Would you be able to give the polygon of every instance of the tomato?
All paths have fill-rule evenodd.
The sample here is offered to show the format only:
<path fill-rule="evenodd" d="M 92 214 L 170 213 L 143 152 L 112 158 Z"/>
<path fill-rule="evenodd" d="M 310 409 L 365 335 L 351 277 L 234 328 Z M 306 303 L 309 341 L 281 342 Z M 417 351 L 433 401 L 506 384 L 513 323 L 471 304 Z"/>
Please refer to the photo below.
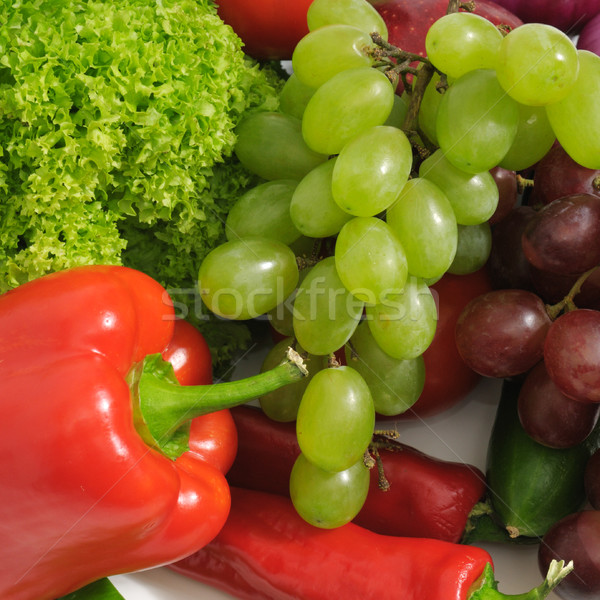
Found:
<path fill-rule="evenodd" d="M 455 341 L 455 328 L 459 315 L 470 300 L 492 289 L 486 269 L 482 269 L 474 273 L 465 275 L 447 274 L 431 287 L 437 302 L 439 319 L 433 341 L 423 355 L 426 373 L 424 389 L 412 409 L 393 419 L 402 418 L 406 419 L 428 417 L 447 410 L 462 400 L 476 385 L 481 377 L 467 366 L 458 354 Z"/>
<path fill-rule="evenodd" d="M 289 60 L 297 43 L 308 31 L 306 20 L 307 9 L 313 0 L 218 0 L 218 13 L 224 22 L 230 25 L 244 43 L 244 52 L 256 59 Z"/>

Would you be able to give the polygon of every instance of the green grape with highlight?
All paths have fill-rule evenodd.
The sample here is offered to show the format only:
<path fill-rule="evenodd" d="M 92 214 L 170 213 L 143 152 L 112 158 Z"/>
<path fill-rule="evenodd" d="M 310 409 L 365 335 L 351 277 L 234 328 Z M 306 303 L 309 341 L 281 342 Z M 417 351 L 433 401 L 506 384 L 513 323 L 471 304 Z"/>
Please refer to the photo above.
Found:
<path fill-rule="evenodd" d="M 356 135 L 374 126 L 383 124 L 390 115 L 394 102 L 394 90 L 390 81 L 381 71 L 368 67 L 359 67 L 345 70 L 333 76 L 316 90 L 306 107 L 302 120 L 302 134 L 308 147 L 316 153 L 326 155 L 338 154 L 346 143 Z"/>
<path fill-rule="evenodd" d="M 425 44 L 427 56 L 436 68 L 450 77 L 457 78 L 472 70 L 494 68 L 503 36 L 496 26 L 490 21 L 477 14 L 465 12 L 457 12 L 443 16 L 432 24 L 426 35 Z"/>
<path fill-rule="evenodd" d="M 442 151 L 438 150 L 422 162 L 419 168 L 419 176 L 436 184 L 446 196 L 451 205 L 458 224 L 465 225 L 474 225 L 485 222 L 492 216 L 496 209 L 499 201 L 499 192 L 496 182 L 489 171 L 474 174 L 466 172 L 456 167 L 447 159 Z"/>
<path fill-rule="evenodd" d="M 430 289 L 421 279 L 410 276 L 402 293 L 389 296 L 384 303 L 372 306 L 366 306 L 366 319 L 373 337 L 384 352 L 395 358 L 402 359 L 412 359 L 422 355 L 432 342 L 437 326 L 437 309 L 435 301 Z"/>
<path fill-rule="evenodd" d="M 401 291 L 406 283 L 408 272 L 407 260 L 402 245 L 390 227 L 383 221 L 374 217 L 356 217 L 344 225 L 337 238 L 334 255 L 337 272 L 345 287 L 360 300 L 372 304 L 377 304 L 389 293 Z"/>
<path fill-rule="evenodd" d="M 339 527 L 353 520 L 364 505 L 369 490 L 370 480 L 370 471 L 365 465 L 362 459 L 344 471 L 332 473 L 321 469 L 311 463 L 304 455 L 300 454 L 294 463 L 290 476 L 290 498 L 298 514 L 307 522 L 316 527 L 324 529 L 331 529 Z"/>
<path fill-rule="evenodd" d="M 371 67 L 374 61 L 369 52 L 375 47 L 369 34 L 353 26 L 340 24 L 333 24 L 324 26 L 308 33 L 297 43 L 292 56 L 292 65 L 293 71 L 300 81 L 306 85 L 316 89 L 337 73 L 350 68 Z"/>
<path fill-rule="evenodd" d="M 290 205 L 290 217 L 295 227 L 305 236 L 316 238 L 326 238 L 337 234 L 345 223 L 352 219 L 352 215 L 341 209 L 334 200 L 332 190 L 333 171 L 338 157 L 333 157 L 326 162 L 318 166 L 307 174 L 299 183 L 292 197 Z"/>
<path fill-rule="evenodd" d="M 533 166 L 548 153 L 555 141 L 556 137 L 548 119 L 545 107 L 527 106 L 519 103 L 520 114 L 517 133 L 512 145 L 498 165 L 508 170 L 521 171 Z"/>
<path fill-rule="evenodd" d="M 577 50 L 574 44 L 564 32 L 550 25 L 539 23 L 527 23 L 510 31 L 504 38 L 500 46 L 496 68 L 497 79 L 507 94 L 520 103 L 535 106 L 542 106 L 554 103 L 564 98 L 572 88 L 577 78 L 579 68 Z"/>
<path fill-rule="evenodd" d="M 309 30 L 314 30 L 327 25 L 338 23 L 350 25 L 360 28 L 367 33 L 377 32 L 387 41 L 388 33 L 385 21 L 374 7 L 366 0 L 313 0 L 307 11 L 307 22 Z"/>
<path fill-rule="evenodd" d="M 289 247 L 279 242 L 265 238 L 249 237 L 225 242 L 212 250 L 204 259 L 199 270 L 198 285 L 201 298 L 204 303 L 214 314 L 228 319 L 243 320 L 254 318 L 264 314 L 282 302 L 296 287 L 299 276 L 295 255 Z"/>
<path fill-rule="evenodd" d="M 328 156 L 319 153 L 308 147 L 302 135 L 302 122 L 290 115 L 276 112 L 256 112 L 245 118 L 236 128 L 237 141 L 234 150 L 236 156 L 247 169 L 266 180 L 285 179 L 300 179 L 316 166 L 326 161 Z"/>
<path fill-rule="evenodd" d="M 394 358 L 385 352 L 375 340 L 367 322 L 363 321 L 358 327 L 345 348 L 346 363 L 359 372 L 367 383 L 371 392 L 375 409 L 378 414 L 389 416 L 399 415 L 405 412 L 413 406 L 420 396 L 425 384 L 425 363 L 422 355 L 406 360 Z"/>
<path fill-rule="evenodd" d="M 405 134 L 398 128 L 382 125 L 369 128 L 358 134 L 345 144 L 341 150 L 335 165 L 332 178 L 332 191 L 334 200 L 341 209 L 355 216 L 368 217 L 373 216 L 387 209 L 396 199 L 409 177 L 413 160 L 411 144 Z"/>
<path fill-rule="evenodd" d="M 326 471 L 337 472 L 345 470 L 362 458 L 372 438 L 375 422 L 375 409 L 369 388 L 359 372 L 348 366 L 340 366 L 323 369 L 314 374 L 306 388 L 298 409 L 296 424 L 296 432 L 298 443 L 303 454 L 313 464 Z"/>
<path fill-rule="evenodd" d="M 600 56 L 586 50 L 579 50 L 579 77 L 570 92 L 564 99 L 546 107 L 547 114 L 551 125 L 556 136 L 561 145 L 571 158 L 581 165 L 590 169 L 600 169 L 600 112 L 598 108 L 598 98 L 600 98 Z"/>
<path fill-rule="evenodd" d="M 288 245 L 300 238 L 301 234 L 292 221 L 290 214 L 290 206 L 293 194 L 298 184 L 298 180 L 273 180 L 258 185 L 244 193 L 234 204 L 228 213 L 225 225 L 226 236 L 228 240 L 252 236 L 264 237 L 278 241 Z"/>
<path fill-rule="evenodd" d="M 424 278 L 433 278 L 443 275 L 453 260 L 457 245 L 457 222 L 451 205 L 447 197 L 437 185 L 427 179 L 416 177 L 407 182 L 394 205 L 387 212 L 386 221 L 400 241 L 406 255 L 409 274 Z"/>
<path fill-rule="evenodd" d="M 365 302 L 360 301 L 346 289 L 337 272 L 335 264 L 335 258 L 331 256 L 320 261 L 311 269 L 299 287 L 294 301 L 293 312 L 293 327 L 295 336 L 300 344 L 307 352 L 317 355 L 330 355 L 343 346 L 354 332 L 361 318 Z"/>

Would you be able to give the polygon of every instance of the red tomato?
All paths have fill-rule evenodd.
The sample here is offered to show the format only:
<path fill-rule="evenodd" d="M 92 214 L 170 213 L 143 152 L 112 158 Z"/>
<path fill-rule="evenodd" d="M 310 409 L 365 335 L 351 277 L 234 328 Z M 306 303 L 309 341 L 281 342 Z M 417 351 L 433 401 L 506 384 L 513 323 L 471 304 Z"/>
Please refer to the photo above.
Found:
<path fill-rule="evenodd" d="M 218 0 L 218 13 L 222 20 L 231 26 L 244 43 L 244 52 L 256 59 L 283 60 L 289 60 L 298 41 L 308 33 L 306 18 L 307 10 L 313 0 Z"/>
<path fill-rule="evenodd" d="M 423 392 L 411 410 L 395 418 L 422 418 L 434 415 L 449 409 L 460 401 L 471 391 L 480 380 L 480 376 L 469 368 L 459 356 L 455 341 L 455 328 L 459 315 L 470 300 L 490 290 L 491 286 L 486 270 L 482 269 L 472 274 L 462 275 L 447 274 L 432 286 L 438 305 L 439 320 L 433 341 L 424 354 L 426 374 Z"/>

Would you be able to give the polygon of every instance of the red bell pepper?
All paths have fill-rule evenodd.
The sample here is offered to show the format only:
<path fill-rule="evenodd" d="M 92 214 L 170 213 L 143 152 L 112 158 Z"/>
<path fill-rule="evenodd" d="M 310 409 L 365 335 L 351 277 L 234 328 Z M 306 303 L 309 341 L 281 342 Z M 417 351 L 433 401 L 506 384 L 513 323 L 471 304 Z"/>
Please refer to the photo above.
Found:
<path fill-rule="evenodd" d="M 481 548 L 425 538 L 409 538 L 380 535 L 351 523 L 335 529 L 322 529 L 311 526 L 298 515 L 289 499 L 279 495 L 232 487 L 232 508 L 226 524 L 214 540 L 192 555 L 170 566 L 174 571 L 222 590 L 241 600 L 328 600 L 335 598 L 370 600 L 498 600 L 512 598 L 520 600 L 541 600 L 572 570 L 572 566 L 554 562 L 545 583 L 524 595 L 508 596 L 496 590 L 491 556 Z"/>
<path fill-rule="evenodd" d="M 248 380 L 214 385 L 182 386 L 177 383 L 171 365 L 160 358 L 173 340 L 176 319 L 168 293 L 155 281 L 140 272 L 122 267 L 88 266 L 52 274 L 23 285 L 0 296 L 0 408 L 2 413 L 0 444 L 0 596 L 5 600 L 50 600 L 66 594 L 104 576 L 166 564 L 190 554 L 214 538 L 226 520 L 230 506 L 230 493 L 224 474 L 235 448 L 235 436 L 225 409 L 262 393 L 259 388 L 272 389 L 302 377 L 302 367 L 290 362 Z M 227 454 L 206 441 L 206 430 L 220 419 L 226 432 Z"/>
<path fill-rule="evenodd" d="M 378 450 L 385 478 L 390 485 L 386 492 L 379 488 L 379 473 L 377 468 L 371 468 L 371 483 L 366 503 L 353 522 L 378 533 L 399 536 L 424 537 L 456 542 L 461 539 L 470 514 L 484 495 L 486 490 L 485 477 L 479 469 L 468 464 L 436 459 L 414 448 L 396 441 L 388 441 Z M 291 469 L 300 451 L 297 441 L 294 423 L 279 423 L 270 419 L 258 409 L 246 405 L 231 410 L 238 432 L 238 454 L 227 476 L 231 485 L 285 495 L 289 493 L 288 486 Z"/>

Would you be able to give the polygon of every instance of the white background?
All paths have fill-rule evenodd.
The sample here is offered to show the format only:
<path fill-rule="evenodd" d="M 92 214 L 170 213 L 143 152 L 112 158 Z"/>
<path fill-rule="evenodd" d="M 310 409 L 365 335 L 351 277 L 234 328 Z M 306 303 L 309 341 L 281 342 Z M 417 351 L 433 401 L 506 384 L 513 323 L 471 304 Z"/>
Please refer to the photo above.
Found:
<path fill-rule="evenodd" d="M 485 472 L 487 445 L 500 393 L 501 381 L 484 378 L 473 392 L 459 405 L 444 413 L 425 420 L 401 421 L 397 423 L 401 441 L 433 456 L 454 461 L 461 461 L 477 466 Z M 117 576 L 110 578 L 127 600 L 226 600 L 231 596 L 176 573 L 165 567 L 138 573 Z M 496 578 L 499 582 L 499 591 L 510 594 L 522 593 L 540 584 L 543 579 L 537 565 L 537 546 L 506 546 L 499 544 L 481 544 L 493 556 Z M 234 379 L 258 373 L 265 349 L 258 349 L 241 362 L 235 370 Z M 551 600 L 559 599 L 555 593 L 547 597 Z M 388 420 L 384 427 L 389 429 L 392 424 Z"/>

